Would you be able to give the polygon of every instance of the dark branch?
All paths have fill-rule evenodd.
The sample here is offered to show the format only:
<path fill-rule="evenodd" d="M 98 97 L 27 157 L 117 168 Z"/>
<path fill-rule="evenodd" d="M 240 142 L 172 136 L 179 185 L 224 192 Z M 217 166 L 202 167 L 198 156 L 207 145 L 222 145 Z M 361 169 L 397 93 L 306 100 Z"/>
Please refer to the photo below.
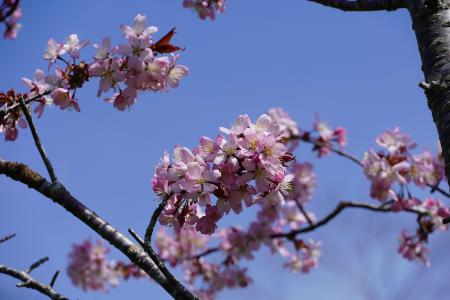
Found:
<path fill-rule="evenodd" d="M 150 242 L 146 242 L 142 240 L 139 236 L 133 229 L 129 228 L 128 230 L 132 237 L 137 241 L 150 257 L 156 264 L 160 270 L 172 284 L 174 284 L 178 290 L 182 293 L 184 293 L 185 288 L 174 276 L 167 268 L 160 257 L 158 256 L 152 247 Z"/>
<path fill-rule="evenodd" d="M 9 240 L 15 237 L 16 235 L 15 233 L 4 237 L 0 239 L 0 244 Z"/>
<path fill-rule="evenodd" d="M 149 256 L 120 232 L 70 194 L 62 184 L 58 182 L 51 183 L 24 164 L 5 161 L 0 159 L 0 174 L 3 174 L 12 179 L 20 182 L 35 190 L 64 208 L 73 215 L 88 226 L 129 258 L 133 263 L 144 271 L 168 292 L 174 299 L 196 299 L 189 291 L 185 290 L 185 294 L 180 294 L 176 288 L 161 272 Z"/>
<path fill-rule="evenodd" d="M 51 280 L 49 285 L 53 288 L 54 285 L 57 279 L 60 272 L 58 269 L 53 276 Z"/>
<path fill-rule="evenodd" d="M 33 278 L 25 271 L 20 271 L 0 264 L 0 273 L 6 274 L 22 281 L 16 285 L 19 287 L 24 287 L 28 288 L 33 289 L 47 296 L 51 299 L 60 300 L 68 300 L 68 298 L 56 292 L 51 286 L 45 285 L 37 281 Z"/>
<path fill-rule="evenodd" d="M 392 212 L 391 208 L 387 207 L 383 205 L 379 206 L 375 206 L 367 203 L 351 202 L 347 202 L 343 201 L 338 204 L 335 209 L 322 219 L 313 225 L 299 229 L 284 233 L 277 233 L 270 236 L 272 238 L 284 238 L 293 239 L 296 235 L 312 231 L 324 225 L 325 225 L 339 215 L 344 209 L 349 207 L 354 208 L 366 209 L 371 211 L 387 213 Z M 412 209 L 405 209 L 406 213 L 407 212 L 413 213 L 421 216 L 422 212 Z"/>
<path fill-rule="evenodd" d="M 49 258 L 48 257 L 44 257 L 40 259 L 34 263 L 26 270 L 25 271 L 26 273 L 30 273 L 35 269 L 39 267 L 43 264 L 49 260 Z"/>
<path fill-rule="evenodd" d="M 188 259 L 198 259 L 200 258 L 216 252 L 220 251 L 220 248 L 216 247 L 214 248 L 210 248 L 196 255 L 189 257 L 186 258 Z"/>
<path fill-rule="evenodd" d="M 21 107 L 26 119 L 29 126 L 36 146 L 48 172 L 52 182 L 56 182 L 57 178 L 55 172 L 51 163 L 47 156 L 43 147 L 36 129 L 33 122 L 32 117 L 27 108 L 22 98 L 20 98 L 19 101 Z"/>
<path fill-rule="evenodd" d="M 158 207 L 154 212 L 152 215 L 150 222 L 146 230 L 144 239 L 145 243 L 147 243 L 151 244 L 151 239 L 153 234 L 154 228 L 159 217 L 162 212 L 167 204 L 168 200 L 170 197 L 170 195 L 166 195 L 162 200 Z"/>
<path fill-rule="evenodd" d="M 341 150 L 336 148 L 327 146 L 325 145 L 321 142 L 317 140 L 312 139 L 308 136 L 306 135 L 302 135 L 304 136 L 297 136 L 293 137 L 293 139 L 297 139 L 314 145 L 318 147 L 326 147 L 332 152 L 338 155 L 348 159 L 352 161 L 360 166 L 363 166 L 361 161 L 356 157 Z"/>
<path fill-rule="evenodd" d="M 10 10 L 3 15 L 4 16 L 0 16 L 0 22 L 2 22 L 4 21 L 15 12 L 19 5 L 20 1 L 21 0 L 16 0 L 16 2 L 11 6 Z"/>
<path fill-rule="evenodd" d="M 310 226 L 314 225 L 313 224 L 312 220 L 311 219 L 307 213 L 303 206 L 298 199 L 295 199 L 295 202 L 298 208 L 301 212 L 307 221 Z"/>
<path fill-rule="evenodd" d="M 441 194 L 447 197 L 448 198 L 450 198 L 450 193 L 447 192 L 439 187 L 439 185 L 435 185 L 434 187 L 434 185 L 426 184 L 427 186 L 431 188 L 431 193 L 435 192 L 433 191 L 437 191 Z"/>
<path fill-rule="evenodd" d="M 406 3 L 402 0 L 359 0 L 355 1 L 341 0 L 307 0 L 313 2 L 329 7 L 335 8 L 344 11 L 391 11 L 402 8 L 406 8 Z"/>

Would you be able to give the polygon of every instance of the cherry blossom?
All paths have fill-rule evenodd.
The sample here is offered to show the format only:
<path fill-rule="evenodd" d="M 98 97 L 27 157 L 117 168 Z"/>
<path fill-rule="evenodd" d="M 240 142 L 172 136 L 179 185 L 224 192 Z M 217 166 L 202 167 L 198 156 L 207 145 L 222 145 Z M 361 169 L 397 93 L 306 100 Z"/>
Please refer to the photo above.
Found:
<path fill-rule="evenodd" d="M 223 13 L 225 10 L 225 0 L 183 0 L 183 7 L 188 8 L 195 10 L 200 18 L 200 19 L 204 20 L 208 18 L 214 21 L 216 13 Z"/>
<path fill-rule="evenodd" d="M 104 37 L 101 44 L 93 44 L 96 50 L 91 63 L 80 59 L 81 55 L 80 51 L 88 45 L 88 40 L 80 40 L 76 33 L 70 34 L 64 42 L 59 42 L 52 38 L 48 42 L 43 58 L 49 62 L 49 70 L 47 74 L 40 69 L 36 70 L 34 79 L 22 78 L 23 84 L 30 90 L 22 95 L 28 107 L 41 117 L 46 106 L 56 106 L 63 110 L 72 110 L 80 112 L 80 103 L 76 96 L 76 91 L 92 78 L 99 78 L 98 97 L 112 90 L 112 95 L 106 96 L 105 101 L 112 103 L 117 110 L 123 111 L 132 106 L 137 102 L 140 93 L 145 91 L 162 92 L 178 87 L 182 79 L 188 74 L 189 70 L 186 66 L 178 64 L 179 56 L 172 53 L 182 48 L 171 45 L 167 39 L 156 48 L 151 36 L 158 31 L 155 26 L 147 26 L 146 16 L 140 14 L 135 17 L 133 26 L 122 25 L 121 30 L 128 43 L 113 46 L 109 37 Z M 16 125 L 20 118 L 20 114 L 16 110 L 15 114 L 10 113 L 2 118 L 0 125 L 0 130 L 5 133 L 5 140 L 14 141 L 18 135 L 18 130 Z M 19 97 L 9 97 L 7 108 L 18 105 Z M 171 38 L 176 31 L 172 30 L 169 33 Z"/>

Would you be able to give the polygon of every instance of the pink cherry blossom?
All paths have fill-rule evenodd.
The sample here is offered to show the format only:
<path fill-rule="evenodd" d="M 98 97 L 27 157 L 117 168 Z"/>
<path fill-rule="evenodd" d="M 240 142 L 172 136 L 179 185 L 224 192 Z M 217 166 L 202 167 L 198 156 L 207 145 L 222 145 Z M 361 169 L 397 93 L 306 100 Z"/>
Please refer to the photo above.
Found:
<path fill-rule="evenodd" d="M 108 261 L 107 256 L 109 249 L 105 247 L 101 241 L 99 241 L 94 245 L 89 239 L 80 244 L 74 244 L 72 250 L 69 254 L 70 261 L 67 270 L 69 276 L 73 284 L 80 287 L 84 290 L 107 290 L 108 285 L 117 286 L 119 282 L 119 273 L 114 270 L 110 262 Z"/>
<path fill-rule="evenodd" d="M 420 261 L 426 265 L 426 266 L 430 266 L 430 263 L 428 259 L 429 249 L 426 247 L 425 242 L 417 237 L 408 235 L 407 231 L 402 231 L 399 241 L 401 242 L 398 248 L 398 252 L 406 259 L 411 261 L 416 260 Z"/>
<path fill-rule="evenodd" d="M 70 34 L 68 38 L 64 44 L 64 48 L 70 56 L 74 59 L 78 59 L 80 55 L 80 54 L 79 50 L 87 45 L 89 42 L 88 40 L 84 40 L 80 42 L 80 41 L 77 34 Z"/>
<path fill-rule="evenodd" d="M 210 18 L 212 20 L 216 19 L 215 18 L 215 14 L 218 13 L 223 13 L 225 9 L 225 0 L 184 0 L 182 5 L 186 8 L 194 9 L 197 13 L 200 19 L 205 20 L 206 18 Z"/>

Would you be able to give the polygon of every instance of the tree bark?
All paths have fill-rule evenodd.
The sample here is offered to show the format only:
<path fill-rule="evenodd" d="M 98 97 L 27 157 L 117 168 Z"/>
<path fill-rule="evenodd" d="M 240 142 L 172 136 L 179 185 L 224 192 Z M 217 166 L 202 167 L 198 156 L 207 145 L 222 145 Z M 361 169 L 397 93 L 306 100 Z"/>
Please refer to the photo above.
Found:
<path fill-rule="evenodd" d="M 420 86 L 424 89 L 433 118 L 436 125 L 442 148 L 442 152 L 445 164 L 445 172 L 448 180 L 450 177 L 450 9 L 450 0 L 416 0 L 409 8 L 422 62 L 422 68 L 425 78 L 425 82 L 421 82 Z"/>
<path fill-rule="evenodd" d="M 144 271 L 170 294 L 175 299 L 189 300 L 196 299 L 189 290 L 182 286 L 174 286 L 161 272 L 155 264 L 145 252 L 144 250 L 134 244 L 120 232 L 83 204 L 70 194 L 63 185 L 58 182 L 50 183 L 37 173 L 24 164 L 14 162 L 10 162 L 0 159 L 0 173 L 14 180 L 22 183 L 35 190 L 61 206 L 99 234 L 103 238 L 109 242 L 124 254 L 136 265 Z"/>

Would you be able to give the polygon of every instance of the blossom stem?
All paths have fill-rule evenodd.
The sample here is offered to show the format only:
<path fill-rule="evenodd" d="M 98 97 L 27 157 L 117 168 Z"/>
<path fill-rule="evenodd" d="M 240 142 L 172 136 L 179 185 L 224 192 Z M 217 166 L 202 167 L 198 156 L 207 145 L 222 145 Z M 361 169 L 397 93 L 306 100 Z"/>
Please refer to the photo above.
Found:
<path fill-rule="evenodd" d="M 48 172 L 52 182 L 56 182 L 57 181 L 57 177 L 54 170 L 52 165 L 43 147 L 41 142 L 36 128 L 34 125 L 31 114 L 29 112 L 22 98 L 19 98 L 19 103 L 21 107 L 26 119 L 29 126 L 36 146 L 38 150 L 46 168 Z"/>

